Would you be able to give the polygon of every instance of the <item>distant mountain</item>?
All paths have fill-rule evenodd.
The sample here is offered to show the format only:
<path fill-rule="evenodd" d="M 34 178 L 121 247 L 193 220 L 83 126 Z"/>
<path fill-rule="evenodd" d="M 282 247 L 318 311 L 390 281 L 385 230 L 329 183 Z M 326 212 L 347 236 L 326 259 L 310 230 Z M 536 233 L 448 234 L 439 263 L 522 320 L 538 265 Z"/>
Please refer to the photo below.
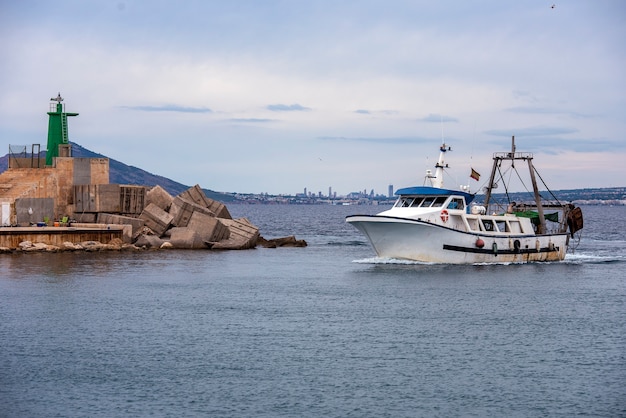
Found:
<path fill-rule="evenodd" d="M 562 202 L 579 202 L 580 205 L 586 201 L 617 201 L 626 200 L 626 187 L 613 187 L 611 188 L 588 188 L 580 189 L 558 190 L 553 191 L 551 196 L 549 192 L 541 191 L 541 196 L 546 200 L 555 200 L 555 198 Z M 519 193 L 521 192 L 508 193 L 511 201 L 522 202 L 532 202 L 534 199 L 532 192 Z M 497 201 L 507 201 L 506 194 L 500 193 L 494 193 L 493 198 Z M 476 203 L 482 203 L 485 195 L 478 195 L 476 199 Z"/>
<path fill-rule="evenodd" d="M 91 151 L 75 143 L 71 142 L 72 156 L 80 158 L 109 158 L 109 179 L 111 184 L 122 184 L 148 186 L 151 187 L 156 185 L 160 186 L 174 196 L 175 196 L 188 189 L 190 186 L 179 183 L 159 175 L 156 175 L 136 167 L 127 165 L 123 163 L 100 154 Z M 230 202 L 234 200 L 233 196 L 206 189 L 203 190 L 208 198 L 223 202 Z M 5 171 L 8 167 L 8 154 L 0 158 L 0 173 Z M 40 155 L 45 157 L 45 150 Z"/>
<path fill-rule="evenodd" d="M 109 158 L 109 168 L 110 182 L 114 184 L 124 184 L 150 186 L 158 185 L 162 187 L 174 196 L 186 190 L 190 187 L 161 176 L 153 174 L 133 166 L 127 165 L 116 160 Z M 626 187 L 615 187 L 611 188 L 593 188 L 553 191 L 554 196 L 563 201 L 586 201 L 599 200 L 603 201 L 626 200 Z M 98 154 L 72 142 L 72 153 L 73 157 L 94 158 L 108 158 L 104 155 Z M 207 197 L 226 203 L 234 201 L 234 196 L 209 190 L 203 189 Z M 532 201 L 532 196 L 527 193 L 511 193 L 510 198 L 514 201 Z M 0 174 L 8 168 L 8 154 L 0 158 Z M 504 201 L 506 196 L 499 194 L 493 194 L 494 199 Z M 476 203 L 482 202 L 483 195 L 477 195 Z M 551 200 L 549 194 L 542 192 L 544 198 Z M 41 151 L 41 156 L 45 158 L 45 151 Z"/>

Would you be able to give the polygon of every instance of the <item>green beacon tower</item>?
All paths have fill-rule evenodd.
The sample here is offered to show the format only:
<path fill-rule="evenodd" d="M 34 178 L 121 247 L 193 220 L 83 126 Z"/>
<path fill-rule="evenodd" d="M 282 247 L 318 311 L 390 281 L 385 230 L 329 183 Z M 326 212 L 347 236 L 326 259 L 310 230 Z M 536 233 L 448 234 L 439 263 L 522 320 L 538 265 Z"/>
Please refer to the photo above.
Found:
<path fill-rule="evenodd" d="M 59 156 L 59 146 L 69 144 L 68 135 L 68 129 L 67 116 L 77 116 L 79 113 L 68 113 L 64 112 L 64 106 L 62 103 L 63 99 L 60 94 L 55 98 L 51 98 L 50 109 L 47 113 L 49 116 L 49 120 L 48 135 L 46 157 L 46 166 L 52 166 L 53 164 L 54 158 Z"/>

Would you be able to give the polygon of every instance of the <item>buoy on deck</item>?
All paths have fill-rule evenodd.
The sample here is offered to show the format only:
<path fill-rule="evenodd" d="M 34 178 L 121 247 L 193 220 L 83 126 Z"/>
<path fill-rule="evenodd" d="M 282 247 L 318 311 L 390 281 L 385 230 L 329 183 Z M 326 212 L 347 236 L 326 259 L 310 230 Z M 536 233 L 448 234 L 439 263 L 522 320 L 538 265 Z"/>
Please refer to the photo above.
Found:
<path fill-rule="evenodd" d="M 485 244 L 483 240 L 480 238 L 478 238 L 475 243 L 476 247 L 479 248 L 483 248 Z"/>

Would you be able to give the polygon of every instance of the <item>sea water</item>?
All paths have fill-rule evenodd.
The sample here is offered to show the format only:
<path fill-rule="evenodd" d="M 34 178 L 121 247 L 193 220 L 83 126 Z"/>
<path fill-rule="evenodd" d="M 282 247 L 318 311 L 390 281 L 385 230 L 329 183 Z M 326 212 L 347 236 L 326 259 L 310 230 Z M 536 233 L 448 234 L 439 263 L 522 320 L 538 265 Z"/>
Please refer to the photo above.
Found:
<path fill-rule="evenodd" d="M 228 205 L 233 217 L 247 216 L 267 239 L 292 235 L 309 242 L 309 247 L 220 252 L 204 251 L 167 251 L 36 254 L 5 254 L 0 256 L 0 417 L 97 417 L 142 416 L 294 417 L 603 416 L 626 416 L 626 207 L 584 206 L 585 227 L 573 253 L 560 263 L 456 266 L 424 264 L 376 258 L 363 236 L 343 221 L 346 215 L 382 211 L 374 206 L 260 206 Z"/>

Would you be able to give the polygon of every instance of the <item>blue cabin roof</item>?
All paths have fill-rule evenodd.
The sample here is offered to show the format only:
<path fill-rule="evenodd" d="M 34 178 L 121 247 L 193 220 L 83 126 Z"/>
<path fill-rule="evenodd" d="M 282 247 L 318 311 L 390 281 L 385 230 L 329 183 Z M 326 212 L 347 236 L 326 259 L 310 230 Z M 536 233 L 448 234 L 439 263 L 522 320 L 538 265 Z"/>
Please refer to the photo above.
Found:
<path fill-rule="evenodd" d="M 433 187 L 425 186 L 417 186 L 413 187 L 410 187 L 398 189 L 394 194 L 399 196 L 404 195 L 433 195 L 442 196 L 440 195 L 449 196 L 449 195 L 464 196 L 466 204 L 468 204 L 474 199 L 474 195 L 461 191 L 452 190 Z"/>

